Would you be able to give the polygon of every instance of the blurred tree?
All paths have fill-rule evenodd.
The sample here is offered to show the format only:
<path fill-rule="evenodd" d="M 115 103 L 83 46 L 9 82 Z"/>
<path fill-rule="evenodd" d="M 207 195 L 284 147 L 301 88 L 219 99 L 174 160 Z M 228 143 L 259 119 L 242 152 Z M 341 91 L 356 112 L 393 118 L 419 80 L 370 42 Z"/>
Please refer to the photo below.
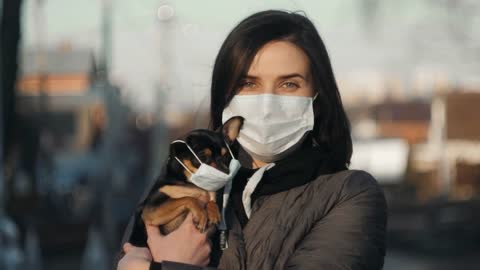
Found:
<path fill-rule="evenodd" d="M 4 145 L 3 153 L 4 157 L 8 153 L 9 147 L 12 137 L 13 127 L 15 123 L 15 83 L 17 74 L 18 64 L 17 58 L 20 36 L 20 8 L 23 0 L 3 0 L 1 12 L 0 38 L 1 40 L 1 54 L 0 58 L 1 64 L 0 70 L 1 74 L 1 85 L 2 97 L 1 101 L 2 119 L 3 126 L 2 128 L 4 136 L 2 144 Z"/>

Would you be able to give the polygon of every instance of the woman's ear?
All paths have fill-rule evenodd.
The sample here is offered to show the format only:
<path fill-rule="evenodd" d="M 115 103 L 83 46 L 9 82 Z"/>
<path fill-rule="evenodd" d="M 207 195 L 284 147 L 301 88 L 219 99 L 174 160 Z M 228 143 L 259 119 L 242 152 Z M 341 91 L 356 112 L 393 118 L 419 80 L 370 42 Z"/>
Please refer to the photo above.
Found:
<path fill-rule="evenodd" d="M 225 122 L 221 128 L 222 132 L 224 136 L 227 140 L 229 144 L 233 143 L 233 141 L 235 141 L 238 136 L 239 132 L 242 127 L 244 119 L 243 117 L 239 116 L 234 116 Z"/>

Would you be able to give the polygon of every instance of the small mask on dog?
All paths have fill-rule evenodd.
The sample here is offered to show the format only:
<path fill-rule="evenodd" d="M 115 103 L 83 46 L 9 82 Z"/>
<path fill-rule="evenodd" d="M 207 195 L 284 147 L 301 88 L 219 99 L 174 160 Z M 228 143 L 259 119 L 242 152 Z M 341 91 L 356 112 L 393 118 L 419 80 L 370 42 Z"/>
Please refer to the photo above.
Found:
<path fill-rule="evenodd" d="M 232 158 L 229 165 L 229 173 L 227 174 L 207 164 L 202 162 L 192 149 L 185 141 L 181 140 L 176 140 L 171 143 L 184 143 L 190 151 L 201 164 L 197 171 L 193 172 L 177 157 L 174 158 L 191 174 L 190 181 L 197 186 L 208 191 L 216 191 L 223 187 L 230 181 L 234 178 L 241 166 L 239 161 L 235 159 L 227 142 L 226 144 Z"/>

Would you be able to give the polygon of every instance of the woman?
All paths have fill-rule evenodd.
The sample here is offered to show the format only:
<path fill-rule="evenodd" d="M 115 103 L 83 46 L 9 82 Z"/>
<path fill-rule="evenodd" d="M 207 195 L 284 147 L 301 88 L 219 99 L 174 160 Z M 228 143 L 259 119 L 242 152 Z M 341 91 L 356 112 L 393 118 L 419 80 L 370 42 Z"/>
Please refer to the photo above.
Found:
<path fill-rule="evenodd" d="M 343 108 L 326 49 L 313 24 L 304 15 L 272 10 L 257 13 L 243 20 L 227 37 L 220 50 L 214 66 L 211 89 L 211 128 L 215 129 L 231 116 L 240 115 L 246 118 L 238 140 L 238 157 L 243 167 L 235 177 L 228 215 L 228 248 L 222 251 L 215 247 L 211 249 L 204 235 L 196 230 L 189 217 L 178 230 L 167 236 L 161 236 L 156 228 L 147 228 L 149 249 L 124 245 L 125 254 L 117 269 L 198 269 L 209 264 L 224 269 L 382 269 L 385 253 L 386 205 L 383 193 L 373 177 L 366 172 L 347 170 L 352 151 L 352 145 L 348 120 Z M 124 239 L 128 240 L 132 232 L 132 225 L 126 231 Z"/>

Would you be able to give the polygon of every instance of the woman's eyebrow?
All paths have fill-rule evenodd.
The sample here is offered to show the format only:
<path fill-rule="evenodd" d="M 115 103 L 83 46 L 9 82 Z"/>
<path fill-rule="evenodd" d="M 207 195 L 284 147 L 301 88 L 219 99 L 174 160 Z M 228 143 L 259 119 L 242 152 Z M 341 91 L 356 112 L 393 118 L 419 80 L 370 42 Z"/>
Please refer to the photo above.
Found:
<path fill-rule="evenodd" d="M 243 79 L 257 80 L 259 78 L 256 76 L 251 75 L 247 75 L 242 78 Z"/>
<path fill-rule="evenodd" d="M 290 73 L 292 74 L 287 74 L 278 76 L 278 79 L 287 79 L 296 77 L 300 77 L 301 79 L 306 80 L 304 76 L 298 73 Z M 243 79 L 247 79 L 256 80 L 260 77 L 252 75 L 251 75 L 247 75 L 243 77 Z"/>
<path fill-rule="evenodd" d="M 306 80 L 305 77 L 298 73 L 292 73 L 290 74 L 282 75 L 277 78 L 282 79 L 288 79 L 296 77 L 300 77 L 301 79 Z"/>

